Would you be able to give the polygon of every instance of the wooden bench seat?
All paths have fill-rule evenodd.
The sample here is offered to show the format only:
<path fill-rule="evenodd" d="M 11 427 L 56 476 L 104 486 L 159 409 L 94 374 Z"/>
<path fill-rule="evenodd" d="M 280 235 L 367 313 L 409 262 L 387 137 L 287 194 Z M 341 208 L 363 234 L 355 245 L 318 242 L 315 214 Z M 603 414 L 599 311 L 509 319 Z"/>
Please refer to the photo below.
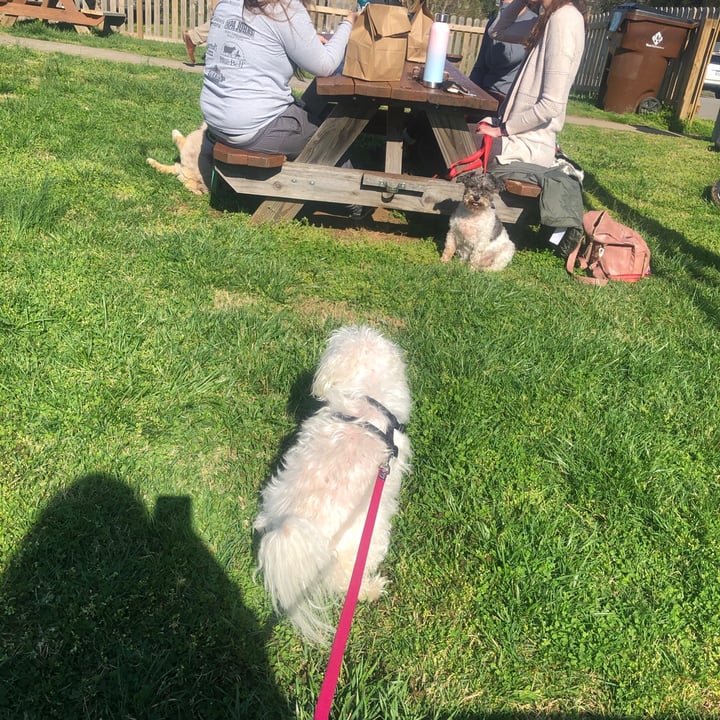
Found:
<path fill-rule="evenodd" d="M 220 142 L 216 142 L 213 151 L 214 160 L 229 165 L 254 167 L 259 168 L 273 168 L 280 167 L 288 160 L 284 154 L 265 153 L 228 146 Z"/>
<path fill-rule="evenodd" d="M 340 193 L 343 199 L 334 202 L 350 201 L 359 205 L 395 207 L 395 209 L 450 214 L 462 196 L 462 188 L 444 180 L 387 173 L 335 168 L 329 173 L 326 166 L 288 161 L 285 155 L 278 153 L 265 153 L 232 147 L 216 141 L 213 150 L 214 161 L 210 191 L 212 195 L 217 191 L 220 178 L 237 192 L 276 200 L 319 201 L 332 202 L 333 195 Z M 537 203 L 533 202 L 540 194 L 541 188 L 533 183 L 516 180 L 506 180 L 503 195 L 496 204 L 496 210 L 503 223 L 525 222 L 520 217 L 537 210 Z M 259 211 L 258 220 L 264 216 Z"/>
<path fill-rule="evenodd" d="M 533 183 L 510 179 L 506 179 L 504 182 L 506 192 L 516 196 L 532 198 L 537 198 L 541 193 L 541 187 Z"/>
<path fill-rule="evenodd" d="M 218 141 L 214 147 L 213 156 L 216 161 L 231 165 L 264 168 L 273 168 L 282 166 L 287 160 L 285 154 L 275 153 L 266 153 L 231 147 Z M 520 197 L 537 198 L 541 193 L 541 187 L 533 183 L 507 178 L 504 182 L 506 192 Z"/>

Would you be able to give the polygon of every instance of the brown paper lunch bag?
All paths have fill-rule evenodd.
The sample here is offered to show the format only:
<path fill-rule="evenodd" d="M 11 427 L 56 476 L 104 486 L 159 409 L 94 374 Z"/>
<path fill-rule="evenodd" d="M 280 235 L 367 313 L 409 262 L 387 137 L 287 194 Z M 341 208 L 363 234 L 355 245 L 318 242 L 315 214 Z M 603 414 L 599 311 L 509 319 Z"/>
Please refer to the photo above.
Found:
<path fill-rule="evenodd" d="M 404 5 L 400 6 L 370 3 L 364 9 L 361 15 L 355 23 L 349 37 L 343 69 L 343 75 L 354 78 L 372 81 L 396 81 L 401 79 L 405 63 L 410 25 L 407 9 Z"/>
<path fill-rule="evenodd" d="M 408 9 L 410 19 L 410 29 L 408 37 L 407 52 L 406 57 L 409 62 L 426 63 L 426 58 L 430 32 L 434 19 L 424 0 L 414 0 Z"/>

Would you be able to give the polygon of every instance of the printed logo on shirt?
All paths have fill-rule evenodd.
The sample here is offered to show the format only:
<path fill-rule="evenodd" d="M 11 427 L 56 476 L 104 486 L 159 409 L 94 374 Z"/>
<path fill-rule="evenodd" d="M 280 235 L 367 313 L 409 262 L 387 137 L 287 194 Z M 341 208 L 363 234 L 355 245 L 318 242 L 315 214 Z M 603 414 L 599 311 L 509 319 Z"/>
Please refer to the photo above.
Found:
<path fill-rule="evenodd" d="M 241 19 L 233 18 L 225 21 L 224 29 L 229 33 L 249 37 L 254 37 L 255 33 L 254 29 Z"/>
<path fill-rule="evenodd" d="M 246 58 L 241 48 L 231 44 L 225 44 L 219 49 L 218 43 L 208 43 L 206 50 L 206 67 L 212 64 L 211 72 L 204 73 L 208 79 L 214 82 L 220 83 L 224 81 L 224 77 L 219 70 L 219 66 L 234 68 L 244 67 L 246 63 Z"/>
<path fill-rule="evenodd" d="M 241 49 L 231 44 L 225 44 L 222 49 L 219 62 L 227 66 L 235 68 L 245 66 L 245 56 Z"/>
<path fill-rule="evenodd" d="M 205 79 L 206 80 L 215 84 L 221 86 L 225 83 L 225 77 L 222 73 L 217 65 L 211 67 L 206 64 L 206 67 L 204 75 Z"/>

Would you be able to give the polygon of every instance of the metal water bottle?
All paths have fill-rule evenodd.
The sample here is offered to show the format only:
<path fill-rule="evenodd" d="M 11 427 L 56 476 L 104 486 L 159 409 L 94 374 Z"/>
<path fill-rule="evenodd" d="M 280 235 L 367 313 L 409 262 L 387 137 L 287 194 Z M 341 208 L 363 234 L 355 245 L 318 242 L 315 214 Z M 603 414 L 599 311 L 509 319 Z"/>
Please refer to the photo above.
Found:
<path fill-rule="evenodd" d="M 448 13 L 437 13 L 430 30 L 426 60 L 423 75 L 423 83 L 429 87 L 439 87 L 443 81 L 445 64 L 450 33 Z"/>

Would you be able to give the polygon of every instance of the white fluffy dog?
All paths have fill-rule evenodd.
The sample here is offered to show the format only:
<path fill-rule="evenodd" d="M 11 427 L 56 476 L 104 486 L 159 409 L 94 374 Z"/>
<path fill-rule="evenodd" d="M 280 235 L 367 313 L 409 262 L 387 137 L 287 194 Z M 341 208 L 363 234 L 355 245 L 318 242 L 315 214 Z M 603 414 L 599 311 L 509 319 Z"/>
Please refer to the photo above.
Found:
<path fill-rule="evenodd" d="M 458 182 L 466 184 L 463 200 L 451 217 L 444 250 L 440 261 L 447 262 L 456 254 L 463 260 L 468 261 L 472 270 L 498 271 L 505 268 L 514 257 L 515 247 L 495 212 L 492 205 L 493 197 L 504 189 L 504 184 L 492 175 L 472 173 L 458 178 Z"/>
<path fill-rule="evenodd" d="M 172 129 L 172 138 L 180 154 L 180 160 L 171 165 L 163 164 L 152 158 L 148 157 L 145 161 L 160 173 L 175 175 L 186 188 L 195 194 L 207 194 L 208 190 L 212 168 L 211 146 L 207 144 L 203 145 L 204 134 L 207 126 L 204 122 L 200 127 L 186 136 L 176 129 Z"/>
<path fill-rule="evenodd" d="M 276 611 L 286 613 L 297 630 L 311 643 L 323 644 L 332 630 L 328 617 L 332 600 L 347 593 L 369 504 L 380 466 L 389 461 L 390 472 L 385 482 L 362 582 L 359 599 L 374 600 L 381 594 L 387 581 L 377 571 L 388 550 L 392 516 L 397 512 L 401 478 L 409 470 L 410 446 L 404 427 L 409 418 L 411 403 L 402 350 L 374 329 L 363 326 L 347 326 L 332 333 L 311 385 L 313 395 L 325 404 L 302 423 L 296 442 L 284 457 L 280 468 L 262 491 L 261 508 L 253 526 L 261 535 L 257 562 Z"/>

